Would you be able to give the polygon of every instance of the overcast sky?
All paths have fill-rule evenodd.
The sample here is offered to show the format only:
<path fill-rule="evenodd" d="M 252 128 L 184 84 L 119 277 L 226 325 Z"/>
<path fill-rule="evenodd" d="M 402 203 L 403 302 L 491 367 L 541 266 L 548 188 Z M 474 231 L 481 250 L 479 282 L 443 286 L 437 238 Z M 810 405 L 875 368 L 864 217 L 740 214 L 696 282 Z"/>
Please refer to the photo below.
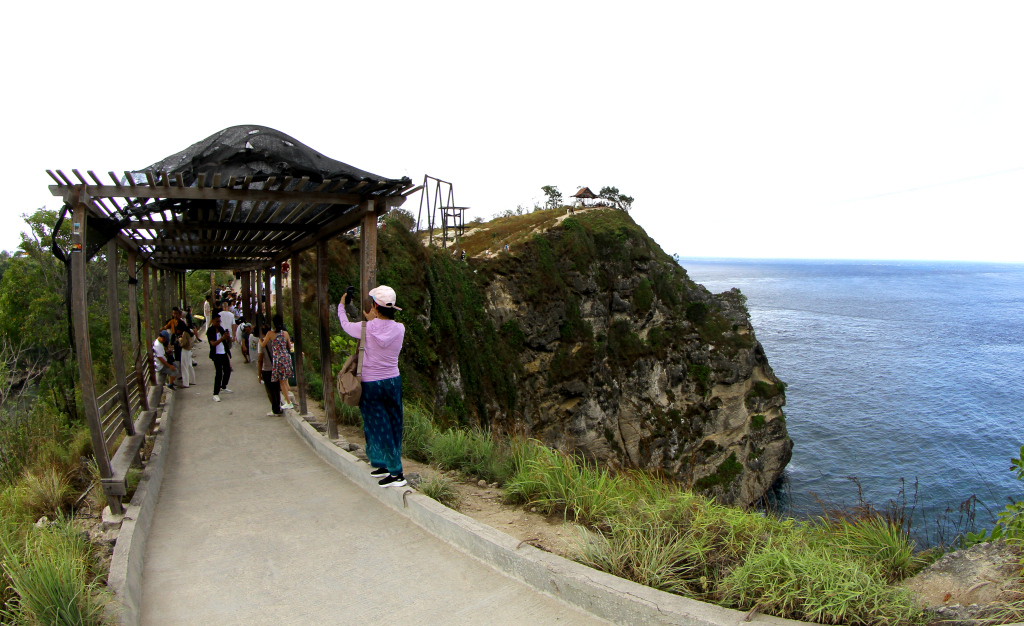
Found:
<path fill-rule="evenodd" d="M 25 212 L 60 203 L 48 194 L 46 168 L 106 171 L 143 168 L 229 125 L 260 124 L 278 129 L 333 158 L 384 176 L 421 180 L 425 173 L 454 182 L 456 203 L 472 207 L 471 218 L 542 201 L 541 185 L 557 185 L 567 197 L 580 186 L 615 186 L 636 199 L 632 215 L 669 252 L 686 256 L 893 259 L 953 259 L 1024 262 L 1024 80 L 1024 2 L 943 3 L 845 2 L 545 2 L 69 3 L 18 2 L 7 7 L 0 34 L 6 128 L 2 164 L 7 194 L 0 223 L 0 249 L 15 248 Z M 405 205 L 417 211 L 418 195 Z"/>

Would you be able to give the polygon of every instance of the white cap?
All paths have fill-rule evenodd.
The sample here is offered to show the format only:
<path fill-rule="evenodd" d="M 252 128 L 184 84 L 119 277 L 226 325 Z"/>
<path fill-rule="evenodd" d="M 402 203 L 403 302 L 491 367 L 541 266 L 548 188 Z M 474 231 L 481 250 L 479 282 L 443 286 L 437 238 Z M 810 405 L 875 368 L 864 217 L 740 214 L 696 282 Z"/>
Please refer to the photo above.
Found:
<path fill-rule="evenodd" d="M 385 285 L 382 285 L 368 291 L 370 296 L 378 306 L 381 306 L 398 310 L 403 310 L 395 305 L 396 297 L 394 289 Z"/>

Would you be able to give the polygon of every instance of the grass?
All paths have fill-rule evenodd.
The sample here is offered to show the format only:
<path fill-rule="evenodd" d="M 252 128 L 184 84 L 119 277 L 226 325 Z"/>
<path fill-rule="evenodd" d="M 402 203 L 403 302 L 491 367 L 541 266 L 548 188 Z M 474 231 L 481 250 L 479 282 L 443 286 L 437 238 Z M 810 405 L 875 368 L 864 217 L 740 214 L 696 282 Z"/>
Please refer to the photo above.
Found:
<path fill-rule="evenodd" d="M 1 545 L 4 557 L 3 570 L 16 597 L 8 603 L 4 613 L 5 623 L 79 625 L 101 624 L 103 608 L 109 600 L 101 582 L 97 580 L 95 568 L 96 560 L 92 547 L 85 536 L 63 518 L 56 524 L 46 529 L 29 531 L 22 539 L 16 535 L 5 537 Z"/>
<path fill-rule="evenodd" d="M 586 565 L 661 590 L 742 610 L 827 624 L 924 624 L 922 614 L 897 583 L 918 570 L 923 563 L 903 525 L 880 514 L 829 518 L 807 523 L 724 506 L 653 474 L 639 471 L 615 473 L 522 437 L 498 442 L 487 431 L 452 428 L 437 430 L 428 411 L 419 406 L 406 408 L 405 443 L 409 455 L 443 468 L 504 483 L 506 502 L 536 507 L 545 513 L 559 513 L 583 526 L 572 558 Z M 436 479 L 421 486 L 421 490 L 451 508 L 453 485 L 446 479 Z"/>
<path fill-rule="evenodd" d="M 421 484 L 419 490 L 425 495 L 454 510 L 460 510 L 462 501 L 462 496 L 451 480 L 443 477 L 435 477 Z"/>

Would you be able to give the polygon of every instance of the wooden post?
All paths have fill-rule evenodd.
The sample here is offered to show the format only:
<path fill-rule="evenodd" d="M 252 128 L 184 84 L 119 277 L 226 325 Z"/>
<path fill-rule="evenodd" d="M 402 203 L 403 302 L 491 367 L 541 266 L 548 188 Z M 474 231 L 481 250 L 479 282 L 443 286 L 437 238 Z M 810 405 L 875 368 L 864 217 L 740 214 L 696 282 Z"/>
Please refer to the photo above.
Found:
<path fill-rule="evenodd" d="M 254 300 L 255 304 L 255 323 L 257 327 L 257 334 L 262 328 L 265 318 L 263 303 L 263 299 L 265 295 L 263 284 L 263 270 L 258 269 L 254 271 L 255 282 L 254 287 L 255 296 Z"/>
<path fill-rule="evenodd" d="M 242 308 L 243 316 L 247 319 L 251 319 L 251 306 L 250 292 L 251 272 L 246 271 L 241 274 L 242 300 Z"/>
<path fill-rule="evenodd" d="M 376 281 L 377 225 L 377 216 L 373 205 L 375 200 L 367 199 L 366 213 L 361 223 L 360 260 L 360 283 L 362 308 L 363 312 L 370 309 L 369 291 L 377 286 Z"/>
<path fill-rule="evenodd" d="M 156 373 L 153 364 L 154 355 L 152 346 L 155 340 L 155 336 L 151 310 L 153 291 L 150 286 L 150 265 L 143 263 L 143 286 L 144 318 L 146 329 L 146 346 L 145 353 L 147 357 L 147 362 L 144 366 L 150 371 L 150 385 L 156 385 Z"/>
<path fill-rule="evenodd" d="M 145 364 L 142 358 L 145 351 L 141 350 L 140 339 L 138 300 L 137 267 L 136 251 L 128 249 L 128 298 L 131 353 L 133 360 L 140 400 L 140 406 L 143 411 L 149 410 L 147 387 L 144 374 L 144 368 Z"/>
<path fill-rule="evenodd" d="M 290 268 L 290 282 L 292 306 L 292 331 L 291 335 L 295 349 L 295 357 L 296 381 L 298 389 L 298 395 L 300 414 L 304 416 L 307 414 L 306 388 L 305 384 L 301 319 L 301 297 L 300 284 L 298 279 L 300 254 L 296 253 L 291 257 Z"/>
<path fill-rule="evenodd" d="M 128 397 L 127 380 L 124 362 L 123 347 L 121 331 L 119 302 L 117 281 L 118 277 L 118 258 L 119 254 L 116 238 L 112 238 L 107 245 L 107 282 L 108 310 L 111 338 L 112 362 L 121 408 L 122 423 L 128 436 L 135 434 L 131 408 Z"/>
<path fill-rule="evenodd" d="M 275 270 L 274 295 L 275 313 L 284 316 L 284 303 L 282 298 L 283 286 L 282 263 L 277 263 Z"/>
<path fill-rule="evenodd" d="M 267 323 L 272 325 L 273 314 L 271 309 L 270 268 L 265 268 L 262 270 L 264 276 L 263 291 L 265 318 Z"/>
<path fill-rule="evenodd" d="M 109 455 L 104 437 L 95 388 L 88 321 L 88 305 L 86 287 L 86 271 L 87 259 L 85 258 L 87 217 L 84 188 L 81 188 L 80 195 L 73 211 L 71 260 L 72 264 L 71 306 L 74 325 L 77 358 L 80 377 L 80 384 L 87 422 L 89 426 L 94 456 L 101 478 L 112 478 L 112 472 Z M 108 495 L 107 500 L 113 514 L 122 514 L 120 497 Z"/>
<path fill-rule="evenodd" d="M 168 303 L 169 301 L 167 290 L 167 276 L 168 272 L 165 270 L 158 270 L 158 309 L 155 313 L 155 320 L 158 327 L 163 325 L 164 318 L 169 312 L 170 308 Z"/>
<path fill-rule="evenodd" d="M 262 319 L 260 305 L 261 283 L 261 279 L 259 270 L 253 270 L 252 275 L 251 291 L 253 295 L 252 300 L 252 305 L 253 317 L 247 321 L 253 323 L 257 333 L 262 327 Z"/>
<path fill-rule="evenodd" d="M 210 271 L 210 293 L 211 315 L 212 313 L 212 308 L 216 306 L 216 298 L 215 271 Z"/>
<path fill-rule="evenodd" d="M 319 340 L 324 408 L 328 424 L 328 439 L 337 439 L 338 433 L 334 400 L 334 384 L 331 359 L 329 312 L 329 304 L 327 300 L 328 280 L 328 274 L 327 253 L 328 243 L 326 239 L 317 240 L 316 278 L 317 282 L 316 287 L 317 297 L 319 328 Z"/>

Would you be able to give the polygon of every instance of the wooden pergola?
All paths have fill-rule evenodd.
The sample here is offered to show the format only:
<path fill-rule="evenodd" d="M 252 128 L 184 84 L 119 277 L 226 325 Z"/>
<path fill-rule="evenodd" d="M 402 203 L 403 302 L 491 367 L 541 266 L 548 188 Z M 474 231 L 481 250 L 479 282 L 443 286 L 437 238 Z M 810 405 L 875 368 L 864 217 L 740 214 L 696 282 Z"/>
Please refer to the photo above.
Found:
<path fill-rule="evenodd" d="M 88 180 L 77 170 L 71 170 L 74 180 L 60 170 L 46 170 L 55 183 L 48 188 L 54 196 L 62 197 L 72 218 L 71 305 L 82 394 L 96 460 L 110 510 L 120 514 L 126 489 L 126 475 L 154 421 L 159 391 L 151 352 L 157 329 L 174 304 L 185 301 L 185 271 L 229 269 L 242 271 L 242 304 L 247 318 L 271 314 L 270 273 L 276 267 L 276 312 L 281 312 L 281 263 L 290 262 L 292 286 L 292 337 L 295 349 L 299 410 L 307 414 L 302 351 L 300 253 L 315 246 L 321 367 L 329 438 L 338 438 L 336 411 L 333 400 L 327 279 L 327 240 L 359 225 L 361 234 L 360 291 L 368 309 L 367 292 L 376 285 L 377 218 L 401 204 L 413 190 L 409 178 L 387 179 L 327 158 L 279 131 L 259 126 L 237 126 L 226 129 L 141 171 L 107 172 L 111 183 L 105 183 L 92 171 L 87 171 Z M 107 252 L 108 291 L 115 386 L 101 394 L 96 392 L 88 329 L 85 270 L 89 257 L 105 244 Z M 125 369 L 118 309 L 118 248 L 127 252 L 128 298 L 132 369 Z M 141 265 L 145 342 L 139 337 L 138 270 Z M 126 436 L 116 450 L 111 449 L 123 431 Z"/>

